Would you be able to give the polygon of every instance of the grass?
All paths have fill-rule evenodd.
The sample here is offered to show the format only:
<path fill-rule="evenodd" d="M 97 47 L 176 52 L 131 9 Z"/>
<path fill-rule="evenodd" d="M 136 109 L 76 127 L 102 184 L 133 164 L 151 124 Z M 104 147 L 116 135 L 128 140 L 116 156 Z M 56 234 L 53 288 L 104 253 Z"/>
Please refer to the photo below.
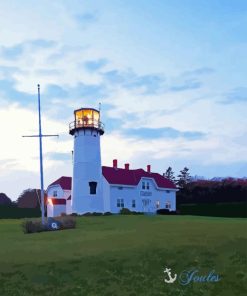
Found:
<path fill-rule="evenodd" d="M 30 234 L 23 234 L 20 226 L 21 220 L 0 220 L 0 296 L 23 296 L 50 295 L 54 296 L 73 295 L 138 295 L 191 295 L 202 296 L 206 295 L 223 296 L 246 295 L 247 291 L 246 282 L 246 250 L 247 246 L 246 219 L 237 218 L 218 218 L 187 216 L 103 216 L 98 217 L 77 217 L 77 229 L 61 231 Z M 206 274 L 213 269 L 220 275 L 221 279 L 218 283 L 192 283 L 184 287 L 177 281 L 173 284 L 165 284 L 163 271 L 166 266 L 170 267 L 173 273 L 179 273 L 185 269 L 198 268 L 201 274 Z"/>

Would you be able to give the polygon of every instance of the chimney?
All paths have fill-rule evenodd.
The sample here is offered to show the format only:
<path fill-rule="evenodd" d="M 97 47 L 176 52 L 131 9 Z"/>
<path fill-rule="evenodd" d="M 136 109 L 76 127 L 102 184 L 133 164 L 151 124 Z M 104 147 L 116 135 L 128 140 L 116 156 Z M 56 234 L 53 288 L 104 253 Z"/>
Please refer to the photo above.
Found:
<path fill-rule="evenodd" d="M 151 165 L 147 165 L 147 172 L 150 173 L 151 173 Z"/>
<path fill-rule="evenodd" d="M 113 162 L 113 168 L 117 169 L 118 166 L 117 161 L 118 163 L 117 159 L 114 159 Z"/>
<path fill-rule="evenodd" d="M 129 165 L 130 167 L 129 163 L 126 163 L 125 166 L 125 170 L 129 170 Z"/>

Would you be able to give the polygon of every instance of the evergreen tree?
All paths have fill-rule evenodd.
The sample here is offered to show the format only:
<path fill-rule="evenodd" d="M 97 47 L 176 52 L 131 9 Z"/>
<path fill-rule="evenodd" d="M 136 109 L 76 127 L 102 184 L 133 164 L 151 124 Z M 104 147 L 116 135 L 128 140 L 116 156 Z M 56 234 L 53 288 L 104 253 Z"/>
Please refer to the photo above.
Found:
<path fill-rule="evenodd" d="M 165 173 L 163 175 L 164 177 L 171 181 L 175 183 L 176 179 L 175 178 L 174 173 L 171 167 L 169 166 Z"/>
<path fill-rule="evenodd" d="M 179 172 L 181 173 L 178 175 L 177 184 L 179 188 L 183 188 L 190 182 L 191 178 L 190 174 L 189 173 L 189 169 L 187 167 L 183 167 L 185 168 Z"/>

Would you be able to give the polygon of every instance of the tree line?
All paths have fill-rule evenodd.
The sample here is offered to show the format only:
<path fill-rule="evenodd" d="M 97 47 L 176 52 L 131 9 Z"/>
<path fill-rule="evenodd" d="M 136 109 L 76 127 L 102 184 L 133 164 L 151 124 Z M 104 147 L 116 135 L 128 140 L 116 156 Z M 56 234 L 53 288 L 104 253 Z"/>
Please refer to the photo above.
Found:
<path fill-rule="evenodd" d="M 189 170 L 186 166 L 183 170 L 182 169 L 176 179 L 173 171 L 170 166 L 163 175 L 168 179 L 176 184 L 176 185 L 179 190 L 177 193 L 177 205 L 181 204 L 192 203 L 198 204 L 199 203 L 224 203 L 243 202 L 247 202 L 247 179 L 226 178 L 214 178 L 210 180 L 205 180 L 204 178 L 198 179 L 193 179 L 190 175 Z"/>

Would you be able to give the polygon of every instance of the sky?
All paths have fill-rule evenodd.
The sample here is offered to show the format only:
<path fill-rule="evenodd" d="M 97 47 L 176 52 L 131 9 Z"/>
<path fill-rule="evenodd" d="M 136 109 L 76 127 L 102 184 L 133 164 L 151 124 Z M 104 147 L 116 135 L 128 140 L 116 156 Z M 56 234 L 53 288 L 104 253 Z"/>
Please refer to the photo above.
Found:
<path fill-rule="evenodd" d="M 144 168 L 151 163 L 152 171 L 162 173 L 171 165 L 176 175 L 187 165 L 191 174 L 208 178 L 219 176 L 247 177 L 247 58 L 247 2 L 239 0 L 172 0 L 95 0 L 89 1 L 35 0 L 11 1 L 0 1 L 0 133 L 1 137 L 0 152 L 0 192 L 4 192 L 14 201 L 25 188 L 39 188 L 39 147 L 37 138 L 23 138 L 22 135 L 38 134 L 37 84 L 41 84 L 42 118 L 43 134 L 59 134 L 59 138 L 43 138 L 45 188 L 59 176 L 72 176 L 72 162 L 73 138 L 68 132 L 69 123 L 73 120 L 73 110 L 83 107 L 97 108 L 101 102 L 101 118 L 105 126 L 105 133 L 101 138 L 102 165 L 112 166 L 112 159 L 118 159 L 119 167 L 130 162 L 130 169 Z"/>

